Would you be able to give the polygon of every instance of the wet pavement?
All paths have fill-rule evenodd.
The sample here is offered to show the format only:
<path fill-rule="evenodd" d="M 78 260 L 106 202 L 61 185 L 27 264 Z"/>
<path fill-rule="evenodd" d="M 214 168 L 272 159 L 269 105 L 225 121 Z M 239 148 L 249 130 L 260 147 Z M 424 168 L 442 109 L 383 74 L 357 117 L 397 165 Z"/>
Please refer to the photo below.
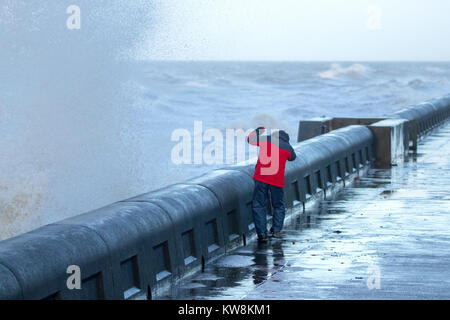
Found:
<path fill-rule="evenodd" d="M 339 192 L 333 200 L 321 201 L 314 207 L 301 214 L 301 208 L 286 221 L 284 240 L 274 240 L 262 246 L 254 241 L 207 265 L 204 271 L 182 281 L 161 299 L 450 299 L 450 146 L 450 124 L 437 129 L 420 142 L 418 155 L 389 170 L 369 170 L 367 174 Z"/>

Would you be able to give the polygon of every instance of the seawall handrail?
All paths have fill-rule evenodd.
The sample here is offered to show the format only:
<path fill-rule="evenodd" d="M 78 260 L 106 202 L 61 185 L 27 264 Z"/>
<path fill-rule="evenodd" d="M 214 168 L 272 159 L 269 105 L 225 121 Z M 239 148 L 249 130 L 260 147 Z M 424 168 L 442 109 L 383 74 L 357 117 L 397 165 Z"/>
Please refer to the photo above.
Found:
<path fill-rule="evenodd" d="M 409 120 L 411 124 L 410 128 L 411 138 L 415 139 L 419 138 L 438 125 L 450 117 L 450 94 L 442 97 L 429 100 L 425 102 L 402 109 L 392 114 L 388 115 L 389 118 L 400 118 Z"/>

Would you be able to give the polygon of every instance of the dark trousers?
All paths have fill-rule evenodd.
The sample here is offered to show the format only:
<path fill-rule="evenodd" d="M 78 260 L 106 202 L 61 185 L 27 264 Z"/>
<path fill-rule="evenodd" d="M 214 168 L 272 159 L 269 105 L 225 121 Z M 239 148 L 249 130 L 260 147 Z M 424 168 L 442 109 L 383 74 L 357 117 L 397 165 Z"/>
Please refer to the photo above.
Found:
<path fill-rule="evenodd" d="M 267 216 L 269 193 L 273 210 L 272 230 L 274 233 L 282 231 L 285 215 L 284 192 L 283 188 L 271 185 L 255 180 L 255 187 L 253 197 L 252 210 L 256 231 L 259 236 L 267 236 Z"/>

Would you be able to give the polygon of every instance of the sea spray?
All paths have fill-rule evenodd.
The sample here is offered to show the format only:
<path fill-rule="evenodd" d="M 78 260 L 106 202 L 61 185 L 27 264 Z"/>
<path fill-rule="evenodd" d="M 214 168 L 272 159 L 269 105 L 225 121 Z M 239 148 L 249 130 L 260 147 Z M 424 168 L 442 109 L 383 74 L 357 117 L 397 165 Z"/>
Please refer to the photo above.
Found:
<path fill-rule="evenodd" d="M 81 9 L 82 23 L 80 30 L 68 30 L 65 20 L 70 16 L 65 12 L 71 1 L 34 2 L 18 0 L 7 0 L 0 3 L 0 125 L 0 240 L 12 236 L 50 222 L 110 203 L 121 197 L 134 194 L 139 168 L 128 160 L 134 156 L 133 137 L 128 134 L 129 116 L 127 108 L 132 102 L 130 75 L 136 72 L 128 58 L 141 40 L 139 36 L 142 28 L 150 28 L 152 8 L 146 1 L 80 0 L 76 2 Z"/>

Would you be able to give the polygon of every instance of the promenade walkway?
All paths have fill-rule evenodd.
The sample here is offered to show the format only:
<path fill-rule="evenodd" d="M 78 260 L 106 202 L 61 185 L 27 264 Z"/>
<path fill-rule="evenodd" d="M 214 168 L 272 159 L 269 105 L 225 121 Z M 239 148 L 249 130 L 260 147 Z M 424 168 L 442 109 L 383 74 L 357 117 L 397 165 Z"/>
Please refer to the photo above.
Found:
<path fill-rule="evenodd" d="M 204 272 L 196 274 L 180 282 L 164 299 L 450 299 L 450 123 L 434 131 L 420 142 L 417 155 L 389 170 L 370 169 L 367 174 L 339 192 L 334 199 L 319 202 L 315 207 L 307 209 L 306 213 L 295 213 L 287 223 L 284 240 L 272 240 L 269 244 L 259 245 L 254 241 L 207 265 Z"/>

